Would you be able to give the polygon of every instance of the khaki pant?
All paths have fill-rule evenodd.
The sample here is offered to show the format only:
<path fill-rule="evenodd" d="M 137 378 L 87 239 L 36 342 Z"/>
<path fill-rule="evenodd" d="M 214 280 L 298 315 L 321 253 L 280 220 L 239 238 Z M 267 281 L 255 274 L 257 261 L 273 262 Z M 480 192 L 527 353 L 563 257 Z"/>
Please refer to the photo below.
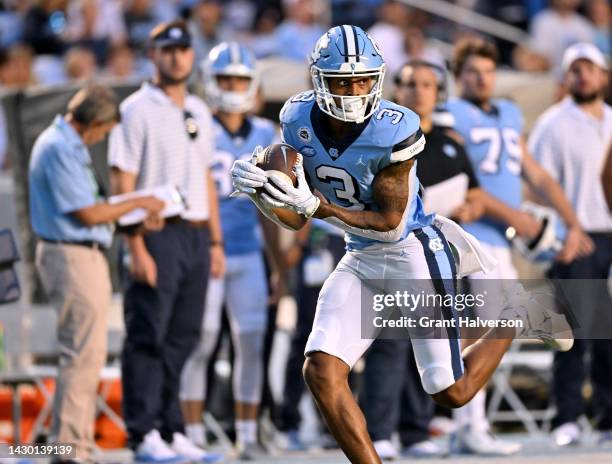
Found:
<path fill-rule="evenodd" d="M 39 242 L 36 252 L 36 266 L 51 303 L 58 312 L 59 366 L 53 409 L 53 418 L 49 442 L 76 445 L 78 459 L 85 460 L 91 459 L 94 443 L 94 425 L 96 396 L 100 371 L 106 361 L 107 331 L 107 317 L 111 296 L 111 286 L 108 264 L 104 256 L 99 250 L 76 245 L 56 244 Z"/>

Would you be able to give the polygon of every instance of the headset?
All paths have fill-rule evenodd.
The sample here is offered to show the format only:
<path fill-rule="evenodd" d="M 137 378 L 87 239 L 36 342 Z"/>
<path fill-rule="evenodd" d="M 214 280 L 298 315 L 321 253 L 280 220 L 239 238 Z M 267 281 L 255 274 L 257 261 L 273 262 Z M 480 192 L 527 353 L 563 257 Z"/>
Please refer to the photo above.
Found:
<path fill-rule="evenodd" d="M 427 67 L 433 71 L 437 82 L 437 103 L 441 104 L 445 102 L 448 96 L 448 72 L 446 68 L 430 61 L 420 59 L 416 59 L 408 62 L 401 66 L 401 67 L 394 77 L 394 83 L 397 87 L 402 84 L 402 73 L 407 67 L 411 68 L 415 68 L 424 66 Z"/>

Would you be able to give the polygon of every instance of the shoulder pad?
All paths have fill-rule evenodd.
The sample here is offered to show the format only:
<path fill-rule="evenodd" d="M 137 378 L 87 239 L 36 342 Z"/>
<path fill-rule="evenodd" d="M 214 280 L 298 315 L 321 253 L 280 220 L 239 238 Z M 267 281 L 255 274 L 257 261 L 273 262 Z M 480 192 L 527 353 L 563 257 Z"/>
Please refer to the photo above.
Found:
<path fill-rule="evenodd" d="M 420 120 L 416 113 L 405 107 L 383 100 L 377 112 L 372 116 L 376 125 L 376 129 L 379 133 L 383 134 L 387 141 L 394 144 L 412 134 L 419 128 Z"/>
<path fill-rule="evenodd" d="M 387 101 L 383 101 L 380 108 L 373 117 L 376 123 L 376 140 L 379 146 L 384 146 L 391 149 L 391 162 L 403 161 L 411 158 L 423 150 L 425 140 L 420 127 L 420 119 L 414 112 L 406 108 Z"/>
<path fill-rule="evenodd" d="M 273 122 L 274 121 L 269 120 L 269 119 L 256 116 L 252 116 L 251 119 L 253 126 L 259 130 L 266 131 L 273 131 L 275 130 L 275 126 Z"/>
<path fill-rule="evenodd" d="M 457 97 L 451 97 L 447 99 L 444 105 L 444 109 L 450 112 L 454 112 L 463 110 L 469 108 L 469 103 L 462 99 Z"/>
<path fill-rule="evenodd" d="M 511 118 L 511 120 L 517 123 L 521 127 L 521 131 L 524 124 L 524 119 L 523 114 L 518 104 L 513 101 L 509 99 L 500 99 L 495 101 L 495 102 L 504 118 Z"/>
<path fill-rule="evenodd" d="M 434 111 L 432 115 L 432 121 L 435 126 L 440 127 L 451 129 L 455 127 L 456 123 L 455 117 L 451 111 L 445 107 L 439 108 Z"/>
<path fill-rule="evenodd" d="M 494 99 L 494 104 L 497 105 L 500 110 L 503 111 L 511 112 L 516 113 L 520 113 L 520 110 L 517 104 L 513 101 L 509 99 L 504 98 Z"/>
<path fill-rule="evenodd" d="M 295 95 L 291 97 L 286 101 L 279 114 L 279 119 L 281 123 L 286 124 L 293 122 L 298 119 L 306 107 L 309 111 L 315 99 L 314 91 L 310 90 Z"/>

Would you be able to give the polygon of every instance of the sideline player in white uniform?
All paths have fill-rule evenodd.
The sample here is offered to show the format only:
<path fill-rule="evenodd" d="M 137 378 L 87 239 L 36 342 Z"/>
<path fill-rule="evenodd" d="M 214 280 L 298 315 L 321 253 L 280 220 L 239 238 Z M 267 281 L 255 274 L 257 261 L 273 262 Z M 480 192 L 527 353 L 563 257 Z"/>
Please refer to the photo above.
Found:
<path fill-rule="evenodd" d="M 480 268 L 488 269 L 487 256 L 480 252 L 477 241 L 448 219 L 424 214 L 421 200 L 418 196 L 415 157 L 423 148 L 424 138 L 419 126 L 419 119 L 411 110 L 381 99 L 385 65 L 379 49 L 370 36 L 358 27 L 346 25 L 332 28 L 319 39 L 309 60 L 314 90 L 291 97 L 281 112 L 282 136 L 303 155 L 294 168 L 298 179 L 298 187 L 270 176 L 250 162 L 236 161 L 232 170 L 234 186 L 263 208 L 284 207 L 303 215 L 323 219 L 346 230 L 347 253 L 324 284 L 318 302 L 314 324 L 306 348 L 305 379 L 335 438 L 352 463 L 381 463 L 368 434 L 364 418 L 350 390 L 347 380 L 349 371 L 374 340 L 361 335 L 361 321 L 362 299 L 402 289 L 410 290 L 414 279 L 423 279 L 432 290 L 444 297 L 454 295 L 454 278 Z M 446 337 L 434 338 L 411 337 L 423 387 L 438 403 L 451 407 L 463 406 L 486 383 L 518 331 L 514 328 L 498 328 L 490 330 L 461 356 L 458 328 L 446 328 Z M 468 270 L 464 259 L 457 268 L 444 233 L 451 237 L 456 248 L 464 251 L 480 265 Z M 529 333 L 535 317 L 543 318 L 537 311 L 509 308 L 508 318 L 522 318 L 525 332 Z M 456 318 L 455 307 L 441 308 L 445 321 Z M 553 339 L 548 331 L 548 341 L 565 350 L 572 343 Z M 306 181 L 306 173 L 311 187 L 321 193 L 315 197 Z M 263 186 L 267 193 L 257 195 L 255 189 Z"/>
<path fill-rule="evenodd" d="M 570 262 L 583 249 L 589 249 L 591 241 L 585 234 L 571 205 L 557 182 L 542 168 L 526 150 L 523 138 L 523 117 L 518 106 L 509 100 L 493 98 L 496 77 L 497 51 L 494 45 L 482 40 L 461 42 L 456 48 L 454 58 L 454 70 L 460 90 L 460 98 L 450 98 L 446 104 L 446 109 L 452 114 L 454 121 L 453 129 L 463 138 L 465 149 L 472 163 L 481 188 L 498 200 L 498 204 L 488 208 L 487 215 L 474 222 L 465 224 L 464 228 L 476 237 L 487 252 L 496 258 L 498 262 L 496 269 L 489 273 L 472 275 L 473 279 L 487 279 L 487 282 L 472 281 L 471 286 L 476 291 L 494 291 L 497 286 L 507 286 L 510 282 L 504 283 L 504 279 L 518 279 L 518 274 L 512 262 L 510 244 L 505 235 L 507 226 L 514 226 L 520 235 L 528 237 L 538 235 L 542 224 L 529 214 L 519 210 L 522 200 L 522 179 L 526 181 L 531 189 L 547 198 L 559 213 L 568 227 L 568 235 L 563 249 L 558 256 L 559 261 Z M 521 447 L 519 443 L 510 443 L 496 439 L 488 431 L 489 425 L 485 412 L 485 392 L 481 391 L 467 406 L 453 411 L 459 429 L 451 441 L 451 452 L 493 455 L 508 455 L 519 451 Z M 487 318 L 496 319 L 502 308 L 488 307 Z"/>
<path fill-rule="evenodd" d="M 258 408 L 261 400 L 263 373 L 263 346 L 267 320 L 268 288 L 258 229 L 260 224 L 258 211 L 247 198 L 229 198 L 232 188 L 230 169 L 236 159 L 249 159 L 256 146 L 268 146 L 278 137 L 272 121 L 247 115 L 255 106 L 258 83 L 255 59 L 250 51 L 236 42 L 224 42 L 213 48 L 203 66 L 203 72 L 206 97 L 214 112 L 215 150 L 210 167 L 217 187 L 227 269 L 223 278 L 210 280 L 204 316 L 200 343 L 186 364 L 182 374 L 181 396 L 186 417 L 186 432 L 194 442 L 203 445 L 205 440 L 202 419 L 206 389 L 208 363 L 216 345 L 221 325 L 221 313 L 223 305 L 227 307 L 234 350 L 233 385 L 235 407 L 237 446 L 242 459 L 251 458 L 256 445 Z M 278 269 L 279 258 L 277 226 L 268 221 L 261 221 L 273 268 Z"/>

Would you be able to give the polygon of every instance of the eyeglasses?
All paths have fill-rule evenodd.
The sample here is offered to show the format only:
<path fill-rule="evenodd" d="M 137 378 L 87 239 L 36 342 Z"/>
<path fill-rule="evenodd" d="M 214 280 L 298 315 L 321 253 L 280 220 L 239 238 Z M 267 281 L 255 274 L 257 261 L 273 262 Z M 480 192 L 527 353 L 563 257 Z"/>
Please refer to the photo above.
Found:
<path fill-rule="evenodd" d="M 187 134 L 191 140 L 195 140 L 198 135 L 198 127 L 197 122 L 192 113 L 186 110 L 183 112 L 185 127 Z"/>

